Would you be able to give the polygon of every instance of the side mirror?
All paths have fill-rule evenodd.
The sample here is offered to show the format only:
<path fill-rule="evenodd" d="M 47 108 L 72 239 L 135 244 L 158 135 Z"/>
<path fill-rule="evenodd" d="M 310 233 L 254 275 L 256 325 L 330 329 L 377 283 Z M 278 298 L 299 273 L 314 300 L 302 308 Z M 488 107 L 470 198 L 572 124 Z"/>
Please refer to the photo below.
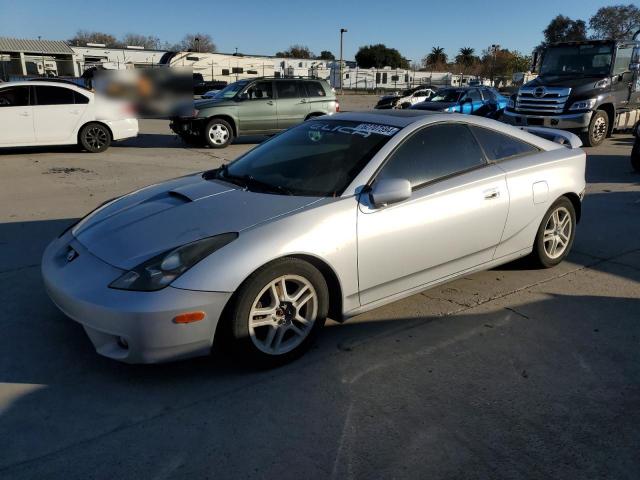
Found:
<path fill-rule="evenodd" d="M 407 179 L 393 178 L 385 179 L 376 180 L 369 194 L 371 202 L 375 208 L 380 208 L 395 203 L 403 201 L 410 198 L 412 192 L 410 183 Z"/>
<path fill-rule="evenodd" d="M 242 92 L 244 93 L 239 94 L 236 96 L 237 100 L 245 100 L 249 98 L 248 94 L 246 92 Z"/>

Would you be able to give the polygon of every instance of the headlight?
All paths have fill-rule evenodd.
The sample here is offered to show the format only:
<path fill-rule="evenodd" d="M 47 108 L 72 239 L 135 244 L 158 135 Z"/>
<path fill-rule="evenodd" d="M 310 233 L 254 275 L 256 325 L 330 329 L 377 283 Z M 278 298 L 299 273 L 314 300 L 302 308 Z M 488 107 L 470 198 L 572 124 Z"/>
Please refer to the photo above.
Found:
<path fill-rule="evenodd" d="M 125 273 L 109 285 L 110 288 L 140 291 L 154 291 L 159 290 L 167 286 L 190 268 L 209 255 L 237 238 L 239 233 L 232 232 L 206 238 L 176 248 L 152 258 L 132 270 Z"/>
<path fill-rule="evenodd" d="M 589 110 L 596 106 L 597 99 L 595 98 L 591 99 L 583 100 L 575 102 L 571 105 L 570 110 Z"/>
<path fill-rule="evenodd" d="M 600 80 L 595 83 L 593 88 L 606 88 L 610 86 L 611 84 L 611 79 L 608 77 Z"/>

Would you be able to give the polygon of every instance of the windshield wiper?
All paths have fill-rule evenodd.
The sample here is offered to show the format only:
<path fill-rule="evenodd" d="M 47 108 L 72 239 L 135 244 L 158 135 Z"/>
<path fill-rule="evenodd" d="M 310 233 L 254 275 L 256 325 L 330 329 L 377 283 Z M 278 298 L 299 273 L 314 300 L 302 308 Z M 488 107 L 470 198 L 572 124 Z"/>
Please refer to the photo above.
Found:
<path fill-rule="evenodd" d="M 247 189 L 256 189 L 262 191 L 273 192 L 288 195 L 293 195 L 293 192 L 285 187 L 278 185 L 273 185 L 269 183 L 261 181 L 248 174 L 242 175 L 235 175 L 230 173 L 228 169 L 228 165 L 224 164 L 219 169 L 211 171 L 211 175 L 207 175 L 205 179 L 217 178 L 229 182 Z"/>

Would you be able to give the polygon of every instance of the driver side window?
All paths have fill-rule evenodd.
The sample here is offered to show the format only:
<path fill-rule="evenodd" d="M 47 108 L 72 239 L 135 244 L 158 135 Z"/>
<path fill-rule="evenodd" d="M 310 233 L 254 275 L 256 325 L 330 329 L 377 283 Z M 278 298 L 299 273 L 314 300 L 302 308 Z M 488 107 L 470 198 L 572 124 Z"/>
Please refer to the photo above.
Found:
<path fill-rule="evenodd" d="M 413 189 L 438 179 L 479 167 L 486 164 L 484 156 L 476 140 L 467 126 L 460 124 L 443 124 L 423 128 L 412 135 L 393 152 L 376 178 L 396 178 L 409 180 Z"/>
<path fill-rule="evenodd" d="M 246 90 L 247 99 L 252 100 L 268 100 L 273 98 L 273 93 L 272 82 L 268 81 L 263 81 L 261 82 L 257 82 L 251 86 Z"/>

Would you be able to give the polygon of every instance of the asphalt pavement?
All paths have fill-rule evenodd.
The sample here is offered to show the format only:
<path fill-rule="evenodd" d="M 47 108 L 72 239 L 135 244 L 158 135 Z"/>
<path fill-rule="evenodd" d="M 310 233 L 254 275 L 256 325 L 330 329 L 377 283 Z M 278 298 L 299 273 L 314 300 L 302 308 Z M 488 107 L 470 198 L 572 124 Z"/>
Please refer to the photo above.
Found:
<path fill-rule="evenodd" d="M 122 142 L 101 155 L 81 153 L 72 148 L 12 149 L 0 154 L 0 478 L 12 479 L 319 478 L 521 479 L 578 478 L 638 479 L 640 470 L 640 175 L 631 171 L 628 157 L 633 143 L 630 135 L 617 135 L 598 148 L 587 150 L 587 193 L 572 255 L 558 267 L 541 271 L 522 261 L 468 276 L 338 324 L 330 321 L 316 346 L 301 360 L 277 370 L 254 372 L 221 355 L 170 364 L 145 366 L 125 365 L 97 356 L 81 327 L 61 314 L 46 297 L 38 268 L 43 247 L 65 227 L 103 201 L 151 183 L 220 165 L 254 146 L 260 138 L 243 139 L 227 149 L 184 148 L 162 121 L 145 121 L 139 138 Z"/>

